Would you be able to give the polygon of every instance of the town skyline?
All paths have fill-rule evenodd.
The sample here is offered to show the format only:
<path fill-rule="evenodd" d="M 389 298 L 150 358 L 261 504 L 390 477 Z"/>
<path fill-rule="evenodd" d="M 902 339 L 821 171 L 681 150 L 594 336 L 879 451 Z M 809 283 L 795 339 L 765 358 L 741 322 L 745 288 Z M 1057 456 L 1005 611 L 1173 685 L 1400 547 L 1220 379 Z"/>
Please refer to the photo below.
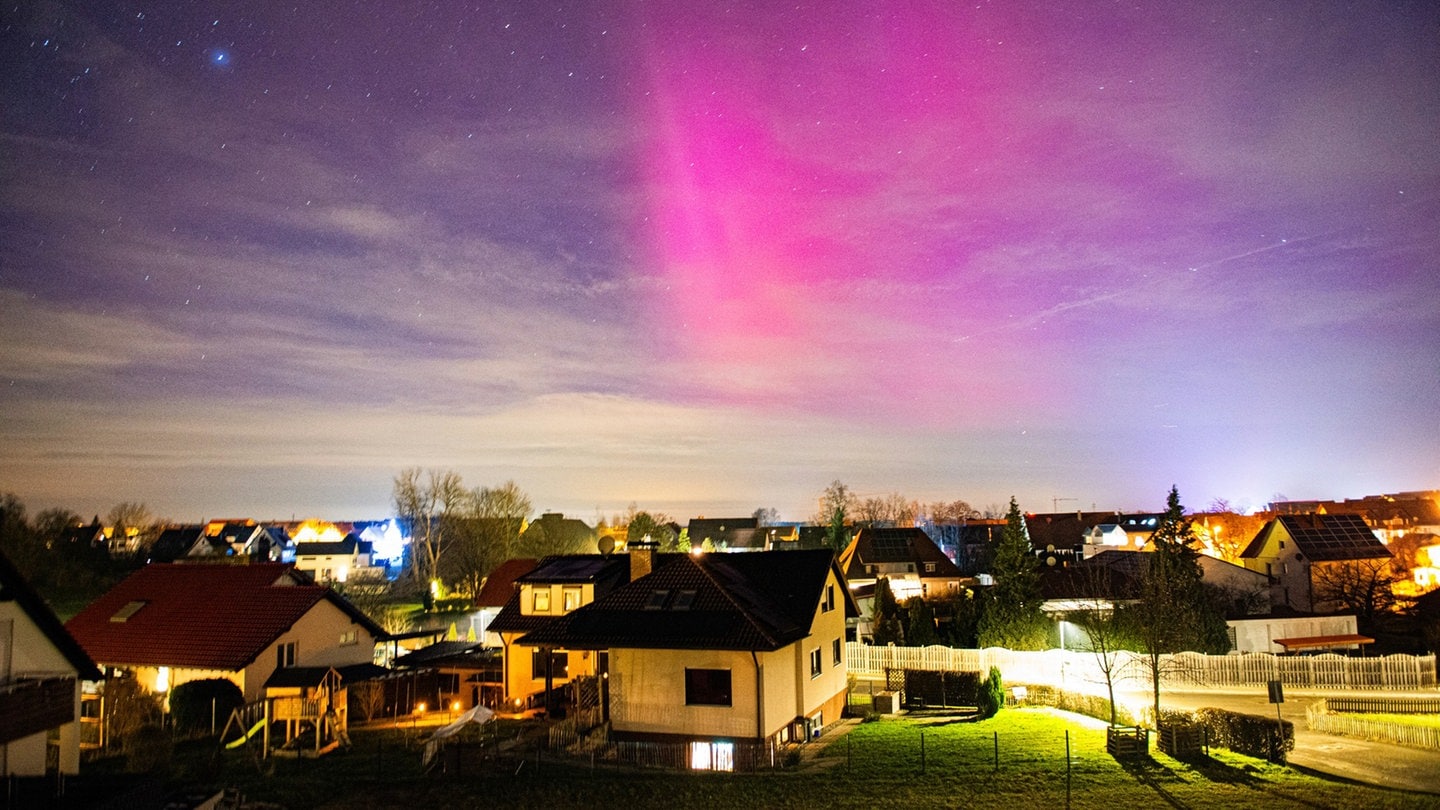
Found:
<path fill-rule="evenodd" d="M 1331 499 L 1436 486 L 1440 334 L 1440 9 L 1431 4 L 1249 6 L 1222 2 L 1124 9 L 1098 4 L 735 6 L 606 3 L 554 10 L 521 3 L 415 11 L 322 3 L 301 10 L 258 1 L 142 12 L 120 3 L 64 0 L 19 8 L 0 34 L 9 65 L 0 86 L 0 486 L 31 506 L 101 514 L 119 502 L 143 502 L 160 517 L 385 517 L 395 474 L 408 467 L 456 470 L 474 488 L 514 480 L 543 509 L 588 519 L 637 506 L 677 516 L 777 510 L 789 521 L 809 518 L 822 488 L 839 478 L 859 493 L 1025 507 L 1158 510 L 1172 484 L 1192 510 L 1221 497 L 1251 510 L 1277 497 Z"/>

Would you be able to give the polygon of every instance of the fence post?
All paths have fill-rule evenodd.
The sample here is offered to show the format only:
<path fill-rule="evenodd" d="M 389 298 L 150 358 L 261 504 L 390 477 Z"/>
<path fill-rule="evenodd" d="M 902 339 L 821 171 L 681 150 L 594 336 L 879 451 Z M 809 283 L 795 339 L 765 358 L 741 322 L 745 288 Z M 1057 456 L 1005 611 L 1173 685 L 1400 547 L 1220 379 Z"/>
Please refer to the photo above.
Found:
<path fill-rule="evenodd" d="M 1072 770 L 1070 736 L 1068 727 L 1065 731 L 1066 759 L 1066 806 L 1067 810 L 1070 808 L 1071 800 L 1071 772 Z"/>
<path fill-rule="evenodd" d="M 925 733 L 922 729 L 920 733 L 920 756 L 921 772 L 923 776 L 926 771 L 926 760 L 925 737 Z"/>
<path fill-rule="evenodd" d="M 998 735 L 998 731 L 993 732 L 994 748 L 994 769 L 997 773 L 999 769 L 999 754 Z"/>
<path fill-rule="evenodd" d="M 847 767 L 847 771 L 852 770 L 853 766 L 852 753 L 852 740 L 848 733 L 846 736 L 847 746 L 846 757 Z"/>

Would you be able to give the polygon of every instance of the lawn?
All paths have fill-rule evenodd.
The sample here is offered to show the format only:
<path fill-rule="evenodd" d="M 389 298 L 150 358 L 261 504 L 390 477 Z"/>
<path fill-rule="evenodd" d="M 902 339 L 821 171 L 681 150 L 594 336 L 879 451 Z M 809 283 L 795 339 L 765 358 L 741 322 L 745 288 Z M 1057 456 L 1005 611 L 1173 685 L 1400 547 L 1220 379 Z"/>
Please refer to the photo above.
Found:
<path fill-rule="evenodd" d="M 848 734 L 820 744 L 796 769 L 754 774 L 699 774 L 628 770 L 542 758 L 537 768 L 533 755 L 522 764 L 515 758 L 461 760 L 460 774 L 421 774 L 417 732 L 355 730 L 353 750 L 317 761 L 269 760 L 261 769 L 241 750 L 215 756 L 212 743 L 177 750 L 174 766 L 184 783 L 236 786 L 250 799 L 273 802 L 290 809 L 459 806 L 711 807 L 720 806 L 771 807 L 1064 807 L 1066 803 L 1066 731 L 1071 739 L 1070 807 L 1104 809 L 1165 806 L 1189 808 L 1274 807 L 1414 808 L 1436 806 L 1433 797 L 1332 782 L 1218 750 L 1204 764 L 1185 764 L 1159 754 L 1142 765 L 1122 766 L 1104 752 L 1104 728 L 1088 719 L 1042 709 L 1016 709 L 979 723 L 947 718 L 888 719 L 857 725 Z"/>
<path fill-rule="evenodd" d="M 1440 728 L 1440 714 L 1402 714 L 1380 713 L 1347 713 L 1342 714 L 1345 718 L 1423 727 Z"/>

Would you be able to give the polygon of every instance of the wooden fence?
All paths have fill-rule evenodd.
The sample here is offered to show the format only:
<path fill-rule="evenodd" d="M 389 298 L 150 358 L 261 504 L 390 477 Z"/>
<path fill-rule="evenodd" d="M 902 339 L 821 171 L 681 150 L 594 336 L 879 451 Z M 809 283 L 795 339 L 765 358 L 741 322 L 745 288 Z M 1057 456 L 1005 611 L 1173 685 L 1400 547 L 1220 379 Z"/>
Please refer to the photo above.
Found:
<path fill-rule="evenodd" d="M 1432 689 L 1436 687 L 1436 656 L 1393 655 L 1367 658 L 1332 654 L 1293 656 L 1259 653 L 1214 655 L 1188 652 L 1161 656 L 1161 673 L 1165 685 L 1173 687 L 1263 687 L 1272 679 L 1292 688 L 1379 689 Z M 1007 682 L 1041 684 L 1074 689 L 1104 688 L 1106 678 L 1095 653 L 1074 650 L 1014 651 L 998 648 L 958 649 L 941 646 L 918 647 L 876 646 L 850 642 L 845 646 L 848 672 L 860 676 L 882 676 L 887 669 L 987 671 L 992 665 L 999 668 Z M 1149 686 L 1149 662 L 1143 654 L 1123 651 L 1117 653 L 1112 673 L 1116 682 Z"/>
<path fill-rule="evenodd" d="M 1333 711 L 1328 700 L 1323 699 L 1311 703 L 1307 708 L 1307 724 L 1311 730 L 1433 750 L 1440 750 L 1440 727 L 1415 725 L 1350 716 L 1345 713 Z"/>

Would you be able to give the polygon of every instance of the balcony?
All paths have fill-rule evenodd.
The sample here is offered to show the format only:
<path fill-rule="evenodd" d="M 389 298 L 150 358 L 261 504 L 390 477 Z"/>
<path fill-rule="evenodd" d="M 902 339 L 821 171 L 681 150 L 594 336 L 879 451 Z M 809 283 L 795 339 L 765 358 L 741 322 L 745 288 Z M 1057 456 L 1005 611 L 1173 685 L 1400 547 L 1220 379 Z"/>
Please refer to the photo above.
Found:
<path fill-rule="evenodd" d="M 73 676 L 51 675 L 21 676 L 0 687 L 0 744 L 7 743 L 75 721 L 75 694 L 76 680 Z"/>

